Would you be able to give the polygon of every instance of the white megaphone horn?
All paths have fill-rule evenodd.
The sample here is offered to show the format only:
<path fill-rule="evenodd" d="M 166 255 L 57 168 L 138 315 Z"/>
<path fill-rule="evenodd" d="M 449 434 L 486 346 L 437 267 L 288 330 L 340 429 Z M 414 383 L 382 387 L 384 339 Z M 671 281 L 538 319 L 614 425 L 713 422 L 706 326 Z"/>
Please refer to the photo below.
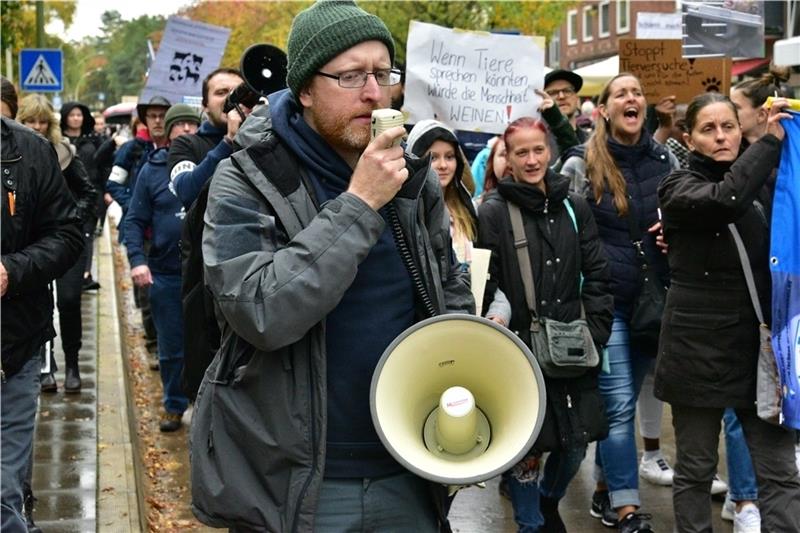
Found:
<path fill-rule="evenodd" d="M 545 412 L 545 388 L 543 376 L 530 350 L 510 331 L 486 319 L 464 314 L 447 314 L 428 319 L 409 328 L 394 340 L 384 353 L 373 375 L 370 396 L 372 419 L 378 434 L 386 448 L 401 465 L 423 478 L 449 485 L 468 485 L 487 480 L 511 468 L 531 449 L 541 429 Z"/>

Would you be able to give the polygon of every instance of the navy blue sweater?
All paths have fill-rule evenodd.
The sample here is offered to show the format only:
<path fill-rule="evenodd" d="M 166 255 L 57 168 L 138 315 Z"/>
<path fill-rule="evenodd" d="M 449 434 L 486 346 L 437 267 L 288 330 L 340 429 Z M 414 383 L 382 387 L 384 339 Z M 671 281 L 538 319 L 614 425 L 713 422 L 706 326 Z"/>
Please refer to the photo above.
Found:
<path fill-rule="evenodd" d="M 134 267 L 147 264 L 153 274 L 181 274 L 180 242 L 183 220 L 185 213 L 180 201 L 169 190 L 169 177 L 167 171 L 167 148 L 159 148 L 151 154 L 139 173 L 128 212 L 124 220 L 125 240 L 130 266 Z M 152 228 L 152 241 L 149 254 L 145 254 L 143 245 L 146 228 Z"/>
<path fill-rule="evenodd" d="M 397 472 L 402 469 L 383 446 L 374 428 L 370 413 L 369 396 L 372 374 L 385 349 L 397 336 L 414 322 L 414 295 L 410 277 L 395 246 L 388 222 L 378 241 L 359 267 L 356 277 L 338 305 L 326 318 L 327 404 L 326 477 L 376 477 Z M 304 120 L 290 93 L 286 91 L 276 102 L 271 101 L 273 128 L 292 150 L 310 174 L 314 194 L 321 204 L 347 190 L 352 170 Z"/>

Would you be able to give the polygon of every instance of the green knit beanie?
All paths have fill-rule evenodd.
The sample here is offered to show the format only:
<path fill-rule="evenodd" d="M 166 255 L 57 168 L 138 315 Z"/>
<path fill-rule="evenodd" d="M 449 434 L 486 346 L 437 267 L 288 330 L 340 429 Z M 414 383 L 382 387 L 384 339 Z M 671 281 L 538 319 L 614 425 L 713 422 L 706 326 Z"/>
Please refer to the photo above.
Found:
<path fill-rule="evenodd" d="M 288 61 L 287 84 L 296 99 L 310 77 L 324 65 L 339 54 L 356 45 L 369 40 L 379 40 L 387 46 L 392 63 L 394 62 L 395 48 L 393 39 L 388 29 L 381 19 L 361 9 L 352 0 L 320 0 L 309 8 L 301 12 L 294 18 L 287 43 Z"/>
<path fill-rule="evenodd" d="M 192 106 L 180 103 L 182 104 L 173 104 L 168 110 L 165 117 L 165 127 L 166 135 L 169 136 L 172 126 L 179 121 L 193 121 L 200 125 L 200 114 Z"/>

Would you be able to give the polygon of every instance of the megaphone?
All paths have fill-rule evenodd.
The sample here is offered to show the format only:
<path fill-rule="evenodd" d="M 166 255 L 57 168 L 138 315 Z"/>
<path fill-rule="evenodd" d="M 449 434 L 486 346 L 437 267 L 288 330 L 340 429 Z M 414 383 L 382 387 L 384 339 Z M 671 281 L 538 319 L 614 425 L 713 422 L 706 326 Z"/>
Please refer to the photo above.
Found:
<path fill-rule="evenodd" d="M 373 423 L 384 446 L 401 465 L 422 478 L 448 485 L 467 485 L 485 481 L 509 469 L 523 458 L 532 447 L 541 429 L 545 412 L 545 386 L 542 373 L 529 349 L 512 332 L 484 318 L 463 314 L 449 314 L 434 317 L 415 324 L 396 338 L 384 352 L 373 375 L 370 394 L 370 404 Z"/>
<path fill-rule="evenodd" d="M 287 56 L 280 48 L 263 43 L 250 46 L 243 54 L 240 63 L 240 70 L 244 79 L 243 83 L 236 87 L 227 97 L 223 107 L 225 113 L 229 112 L 239 104 L 252 108 L 258 103 L 259 99 L 279 90 L 286 88 L 287 64 Z"/>

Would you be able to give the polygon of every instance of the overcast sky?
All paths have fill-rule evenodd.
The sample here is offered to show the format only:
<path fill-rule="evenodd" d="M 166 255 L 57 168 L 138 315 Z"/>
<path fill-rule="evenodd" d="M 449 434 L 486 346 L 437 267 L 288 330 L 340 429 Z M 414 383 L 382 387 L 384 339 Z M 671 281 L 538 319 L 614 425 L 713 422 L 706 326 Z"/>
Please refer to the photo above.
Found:
<path fill-rule="evenodd" d="M 100 34 L 102 12 L 114 10 L 119 12 L 124 20 L 131 20 L 142 15 L 161 15 L 166 16 L 176 13 L 181 7 L 191 4 L 191 0 L 79 0 L 72 25 L 65 31 L 67 40 L 79 40 L 87 36 L 96 36 Z M 63 25 L 58 21 L 47 26 L 46 31 L 53 33 L 64 34 Z"/>

